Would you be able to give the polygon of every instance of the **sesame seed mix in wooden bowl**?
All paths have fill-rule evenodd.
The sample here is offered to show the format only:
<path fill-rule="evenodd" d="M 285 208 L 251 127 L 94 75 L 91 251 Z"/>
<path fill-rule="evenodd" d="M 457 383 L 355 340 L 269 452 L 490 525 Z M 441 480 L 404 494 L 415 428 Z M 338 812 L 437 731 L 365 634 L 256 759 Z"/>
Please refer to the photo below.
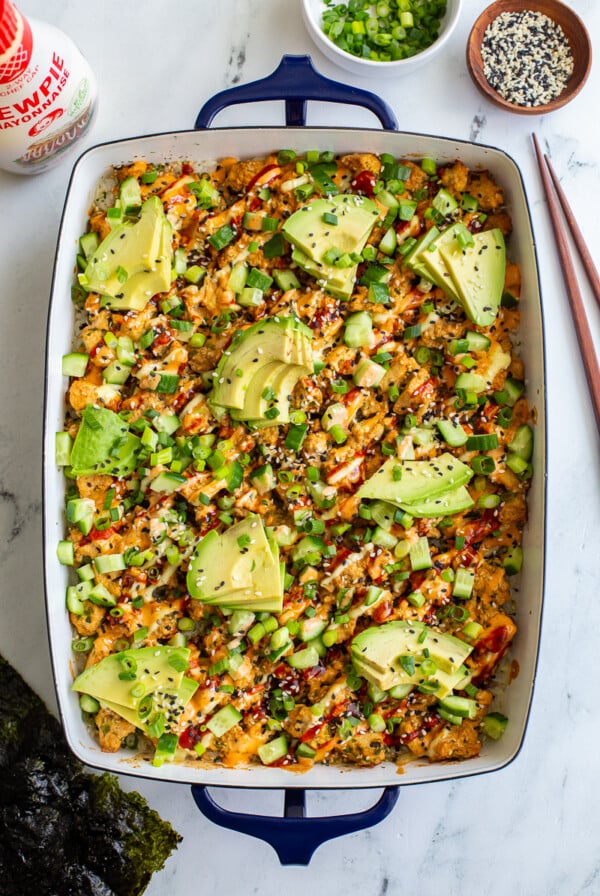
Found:
<path fill-rule="evenodd" d="M 474 24 L 467 44 L 467 62 L 470 73 L 476 85 L 491 102 L 503 109 L 521 114 L 544 114 L 563 106 L 579 93 L 587 78 L 591 65 L 591 43 L 586 29 L 580 18 L 567 6 L 555 0 L 515 0 L 499 0 L 487 8 Z"/>

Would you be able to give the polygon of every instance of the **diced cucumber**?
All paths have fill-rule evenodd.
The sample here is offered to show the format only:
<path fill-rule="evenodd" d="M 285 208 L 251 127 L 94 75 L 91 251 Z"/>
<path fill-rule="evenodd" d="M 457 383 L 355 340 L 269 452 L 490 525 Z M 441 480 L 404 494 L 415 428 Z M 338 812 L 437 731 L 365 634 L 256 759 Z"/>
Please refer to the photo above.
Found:
<path fill-rule="evenodd" d="M 163 471 L 151 481 L 150 488 L 153 492 L 157 492 L 171 494 L 177 491 L 186 481 L 186 477 L 180 474 L 169 471 Z"/>
<path fill-rule="evenodd" d="M 291 642 L 291 638 L 289 630 L 286 626 L 282 626 L 274 631 L 271 635 L 269 643 L 270 649 L 273 651 L 279 651 L 288 646 Z"/>
<path fill-rule="evenodd" d="M 455 384 L 455 388 L 479 394 L 485 391 L 487 386 L 487 382 L 485 378 L 479 374 L 473 373 L 465 372 L 458 375 Z"/>
<path fill-rule="evenodd" d="M 62 565 L 70 566 L 74 566 L 74 545 L 72 541 L 68 540 L 60 540 L 57 546 L 57 558 Z"/>
<path fill-rule="evenodd" d="M 406 595 L 406 599 L 411 606 L 418 608 L 423 606 L 425 602 L 425 598 L 421 591 L 415 590 Z"/>
<path fill-rule="evenodd" d="M 371 388 L 379 385 L 386 373 L 386 368 L 366 357 L 358 366 L 353 376 L 353 383 L 360 388 Z"/>
<path fill-rule="evenodd" d="M 242 714 L 231 704 L 227 704 L 218 710 L 209 720 L 205 725 L 216 737 L 220 737 L 236 725 L 237 725 L 242 718 Z"/>
<path fill-rule="evenodd" d="M 477 714 L 477 704 L 474 699 L 452 694 L 450 694 L 443 698 L 440 698 L 438 702 L 440 707 L 453 714 L 462 718 L 467 718 L 471 719 Z"/>
<path fill-rule="evenodd" d="M 126 565 L 123 553 L 100 555 L 93 560 L 93 564 L 95 569 L 98 574 L 105 574 L 122 571 L 126 569 Z"/>
<path fill-rule="evenodd" d="M 467 344 L 467 351 L 483 352 L 488 350 L 491 344 L 491 340 L 485 335 L 473 330 L 469 330 L 465 334 L 464 338 Z"/>
<path fill-rule="evenodd" d="M 228 280 L 228 288 L 236 294 L 240 294 L 245 287 L 248 274 L 248 266 L 244 263 L 240 263 L 233 266 L 233 267 Z"/>
<path fill-rule="evenodd" d="M 316 616 L 315 617 L 302 619 L 300 627 L 300 635 L 303 642 L 309 642 L 320 635 L 324 631 L 327 626 L 327 621 Z"/>
<path fill-rule="evenodd" d="M 503 389 L 494 393 L 494 397 L 497 403 L 503 405 L 510 407 L 513 407 L 524 391 L 524 384 L 508 376 L 504 383 Z"/>
<path fill-rule="evenodd" d="M 315 504 L 321 509 L 329 509 L 334 505 L 337 498 L 337 490 L 334 486 L 328 485 L 320 481 L 314 483 L 308 482 L 308 490 L 311 497 Z"/>
<path fill-rule="evenodd" d="M 89 358 L 88 354 L 76 352 L 65 354 L 62 358 L 62 373 L 64 376 L 75 377 L 81 377 L 85 374 Z"/>
<path fill-rule="evenodd" d="M 371 539 L 372 543 L 389 550 L 393 550 L 399 539 L 393 535 L 382 527 L 377 526 L 373 532 Z"/>
<path fill-rule="evenodd" d="M 87 596 L 87 599 L 98 606 L 109 607 L 115 607 L 117 602 L 116 599 L 106 587 L 101 584 L 97 584 L 92 587 Z M 75 587 L 81 587 L 80 585 Z"/>
<path fill-rule="evenodd" d="M 178 736 L 173 733 L 162 733 L 158 739 L 155 752 L 152 763 L 154 767 L 161 767 L 165 761 L 172 761 L 175 757 L 176 752 L 178 745 Z"/>
<path fill-rule="evenodd" d="M 445 188 L 441 188 L 433 199 L 432 202 L 432 207 L 440 214 L 445 217 L 451 214 L 457 209 L 458 205 L 457 201 L 454 198 Z"/>
<path fill-rule="evenodd" d="M 244 633 L 253 625 L 255 618 L 255 614 L 248 610 L 235 610 L 232 613 L 228 621 L 227 626 L 228 632 L 232 635 L 239 635 Z"/>
<path fill-rule="evenodd" d="M 140 208 L 142 203 L 140 187 L 138 182 L 134 176 L 128 176 L 121 183 L 119 191 L 119 196 L 121 207 L 128 215 L 136 212 Z"/>
<path fill-rule="evenodd" d="M 524 460 L 528 462 L 531 458 L 533 451 L 533 432 L 530 426 L 524 424 L 519 426 L 512 441 L 508 446 L 508 450 Z"/>
<path fill-rule="evenodd" d="M 254 486 L 259 494 L 265 494 L 273 489 L 278 484 L 271 464 L 268 463 L 258 468 L 251 474 L 250 478 Z"/>
<path fill-rule="evenodd" d="M 480 624 L 470 619 L 465 625 L 462 630 L 462 634 L 471 641 L 476 641 L 480 635 L 483 630 L 483 626 Z"/>
<path fill-rule="evenodd" d="M 68 466 L 71 461 L 71 452 L 73 441 L 69 433 L 64 431 L 55 433 L 55 462 L 57 466 Z"/>
<path fill-rule="evenodd" d="M 118 360 L 114 360 L 102 371 L 102 376 L 105 382 L 114 385 L 123 385 L 127 380 L 131 374 L 131 366 L 124 364 Z"/>
<path fill-rule="evenodd" d="M 175 251 L 174 256 L 174 269 L 176 275 L 183 275 L 187 267 L 187 253 L 185 249 L 180 245 Z"/>
<path fill-rule="evenodd" d="M 393 255 L 397 246 L 397 235 L 393 225 L 384 234 L 379 244 L 379 250 L 389 256 Z"/>
<path fill-rule="evenodd" d="M 377 195 L 377 201 L 389 209 L 397 209 L 400 204 L 397 198 L 390 192 L 386 190 L 380 190 Z"/>
<path fill-rule="evenodd" d="M 309 745 L 305 743 L 300 743 L 296 750 L 296 756 L 299 758 L 313 759 L 316 755 L 316 750 Z"/>
<path fill-rule="evenodd" d="M 463 717 L 453 713 L 446 709 L 440 706 L 439 705 L 437 710 L 440 717 L 451 724 L 456 725 L 461 725 L 463 721 Z"/>
<path fill-rule="evenodd" d="M 92 563 L 87 563 L 77 568 L 77 574 L 81 582 L 93 580 L 95 575 L 94 570 Z"/>
<path fill-rule="evenodd" d="M 287 663 L 293 668 L 299 670 L 303 670 L 311 668 L 319 664 L 319 654 L 315 646 L 311 645 L 292 654 L 286 658 Z"/>
<path fill-rule="evenodd" d="M 288 745 L 286 737 L 282 734 L 273 740 L 261 745 L 258 749 L 257 752 L 264 765 L 269 765 L 283 758 L 288 753 Z"/>
<path fill-rule="evenodd" d="M 300 288 L 300 282 L 293 271 L 290 269 L 279 270 L 277 269 L 273 271 L 273 278 L 277 286 L 284 292 L 292 289 L 296 289 Z"/>
<path fill-rule="evenodd" d="M 68 500 L 66 510 L 67 522 L 76 523 L 83 535 L 88 535 L 92 527 L 95 513 L 95 504 L 93 500 L 88 498 L 77 498 Z"/>
<path fill-rule="evenodd" d="M 85 599 L 78 591 L 76 586 L 68 586 L 66 593 L 66 606 L 69 612 L 75 615 L 83 615 L 85 611 L 83 600 Z M 90 585 L 88 590 L 91 590 L 91 583 Z"/>
<path fill-rule="evenodd" d="M 470 598 L 473 588 L 475 574 L 473 570 L 462 567 L 457 567 L 452 594 L 456 599 L 466 599 Z"/>
<path fill-rule="evenodd" d="M 263 215 L 258 212 L 247 212 L 244 213 L 242 221 L 242 225 L 245 229 L 258 232 L 262 230 Z"/>
<path fill-rule="evenodd" d="M 417 542 L 411 545 L 409 553 L 411 568 L 414 571 L 431 568 L 433 564 L 431 556 L 427 536 L 418 538 Z"/>
<path fill-rule="evenodd" d="M 206 268 L 202 266 L 198 265 L 191 265 L 184 273 L 184 277 L 190 284 L 196 285 L 201 282 L 206 274 Z"/>
<path fill-rule="evenodd" d="M 404 431 L 406 434 L 410 433 L 412 437 L 413 443 L 417 446 L 426 446 L 432 444 L 434 436 L 433 430 L 430 427 L 424 426 L 414 427 L 408 430 Z"/>
<path fill-rule="evenodd" d="M 97 248 L 100 242 L 98 233 L 92 231 L 82 235 L 79 240 L 80 251 L 86 260 L 91 257 Z"/>
<path fill-rule="evenodd" d="M 244 307 L 255 307 L 264 304 L 265 300 L 264 292 L 260 288 L 245 286 L 238 296 L 238 303 Z"/>
<path fill-rule="evenodd" d="M 137 358 L 133 341 L 130 337 L 125 336 L 121 336 L 117 338 L 116 351 L 118 361 L 127 366 L 132 367 L 136 365 Z"/>
<path fill-rule="evenodd" d="M 317 536 L 307 535 L 294 545 L 292 552 L 292 559 L 295 564 L 311 564 L 319 562 L 325 550 L 325 542 Z"/>
<path fill-rule="evenodd" d="M 79 698 L 79 704 L 82 711 L 91 714 L 95 714 L 99 711 L 100 707 L 100 703 L 93 697 L 89 695 L 85 694 L 81 694 Z"/>
<path fill-rule="evenodd" d="M 391 529 L 395 521 L 394 517 L 396 512 L 396 507 L 392 504 L 382 501 L 373 501 L 370 505 L 371 518 L 376 522 L 378 526 L 387 531 Z"/>
<path fill-rule="evenodd" d="M 367 692 L 370 699 L 373 703 L 377 703 L 381 702 L 386 699 L 388 695 L 387 691 L 383 690 L 373 683 L 369 682 L 367 686 Z"/>
<path fill-rule="evenodd" d="M 377 586 L 372 585 L 368 587 L 365 597 L 365 606 L 371 606 L 377 602 L 381 597 L 383 593 L 383 589 Z"/>
<path fill-rule="evenodd" d="M 517 545 L 509 549 L 504 556 L 503 561 L 503 567 L 507 575 L 510 576 L 518 574 L 521 570 L 523 561 L 523 549 Z"/>
<path fill-rule="evenodd" d="M 497 740 L 504 734 L 508 723 L 508 718 L 504 715 L 498 712 L 491 712 L 486 715 L 483 720 L 483 729 L 485 734 L 492 739 Z"/>
<path fill-rule="evenodd" d="M 523 476 L 528 470 L 530 465 L 526 460 L 515 453 L 509 451 L 506 461 L 506 466 L 518 476 Z"/>
<path fill-rule="evenodd" d="M 467 442 L 468 435 L 460 424 L 452 422 L 451 420 L 437 420 L 436 424 L 440 433 L 448 445 L 452 447 L 461 447 Z"/>
<path fill-rule="evenodd" d="M 369 346 L 371 343 L 373 335 L 373 324 L 371 315 L 365 311 L 358 311 L 348 316 L 345 323 L 344 340 L 347 346 L 354 348 Z"/>
<path fill-rule="evenodd" d="M 346 423 L 348 418 L 348 411 L 345 405 L 341 403 L 334 403 L 327 408 L 321 418 L 321 427 L 327 432 L 335 426 L 338 425 L 343 427 Z"/>
<path fill-rule="evenodd" d="M 163 413 L 153 420 L 153 427 L 160 433 L 164 433 L 168 435 L 171 435 L 179 428 L 180 420 L 178 416 L 174 414 Z"/>

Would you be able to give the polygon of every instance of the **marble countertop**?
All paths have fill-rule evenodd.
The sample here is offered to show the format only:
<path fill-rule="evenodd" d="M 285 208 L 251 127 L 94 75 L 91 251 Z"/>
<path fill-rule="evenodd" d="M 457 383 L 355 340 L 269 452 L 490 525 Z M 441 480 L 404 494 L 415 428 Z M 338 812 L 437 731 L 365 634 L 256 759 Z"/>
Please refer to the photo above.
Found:
<path fill-rule="evenodd" d="M 283 53 L 309 53 L 323 74 L 379 93 L 393 107 L 403 130 L 443 135 L 502 147 L 519 163 L 527 186 L 538 249 L 545 314 L 548 388 L 548 548 L 545 609 L 536 688 L 526 739 L 518 758 L 504 770 L 487 775 L 405 788 L 390 816 L 377 827 L 322 845 L 307 868 L 281 868 L 272 849 L 261 841 L 217 828 L 197 812 L 188 787 L 123 778 L 123 787 L 137 790 L 184 835 L 183 843 L 147 890 L 148 896 L 188 896 L 189 892 L 240 894 L 284 891 L 287 896 L 302 896 L 307 889 L 336 896 L 350 888 L 364 896 L 483 893 L 489 896 L 593 896 L 600 893 L 597 807 L 600 794 L 598 679 L 600 488 L 598 438 L 529 137 L 534 129 L 558 172 L 599 266 L 600 248 L 596 243 L 600 189 L 600 69 L 594 64 L 587 86 L 572 104 L 546 117 L 509 115 L 490 106 L 473 88 L 463 59 L 467 35 L 485 0 L 466 0 L 457 29 L 442 55 L 426 68 L 397 81 L 358 78 L 336 67 L 314 47 L 302 22 L 299 0 L 221 0 L 218 4 L 179 0 L 168 3 L 107 0 L 93 8 L 73 0 L 22 0 L 22 11 L 58 25 L 79 44 L 99 77 L 100 115 L 80 149 L 104 140 L 191 127 L 202 103 L 225 87 L 262 77 L 275 69 Z M 56 238 L 72 160 L 38 177 L 26 178 L 0 173 L 0 557 L 3 585 L 0 600 L 0 650 L 51 706 L 55 707 L 45 626 L 41 536 L 41 442 L 46 315 Z M 355 811 L 370 804 L 373 793 L 311 794 L 308 809 L 314 813 Z M 349 107 L 316 106 L 309 110 L 309 124 L 374 126 L 369 113 Z M 280 812 L 281 794 L 227 792 L 222 802 L 245 811 Z M 272 104 L 223 113 L 217 123 L 282 124 L 281 106 Z M 593 0 L 571 0 L 595 40 L 600 40 L 600 5 Z M 586 285 L 582 288 L 597 346 L 600 341 L 600 314 Z"/>

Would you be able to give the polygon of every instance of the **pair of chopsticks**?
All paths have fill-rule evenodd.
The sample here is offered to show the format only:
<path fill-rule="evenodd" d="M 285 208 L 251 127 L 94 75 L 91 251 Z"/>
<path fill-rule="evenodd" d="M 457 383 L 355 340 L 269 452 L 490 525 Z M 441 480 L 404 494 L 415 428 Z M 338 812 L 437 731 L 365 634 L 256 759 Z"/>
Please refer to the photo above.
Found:
<path fill-rule="evenodd" d="M 532 134 L 533 143 L 543 184 L 570 305 L 598 430 L 600 433 L 600 370 L 569 246 L 565 227 L 560 215 L 559 202 L 578 253 L 580 257 L 595 299 L 600 307 L 600 277 L 591 257 L 583 236 L 553 168 L 547 156 L 542 154 L 537 138 Z"/>

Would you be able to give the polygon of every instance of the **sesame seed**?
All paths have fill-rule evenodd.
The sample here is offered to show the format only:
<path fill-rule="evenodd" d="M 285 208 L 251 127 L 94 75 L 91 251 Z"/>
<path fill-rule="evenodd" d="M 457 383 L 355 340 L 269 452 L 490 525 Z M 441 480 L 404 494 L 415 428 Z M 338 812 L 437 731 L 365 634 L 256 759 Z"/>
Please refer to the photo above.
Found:
<path fill-rule="evenodd" d="M 486 29 L 481 48 L 484 76 L 492 88 L 503 98 L 514 105 L 525 107 L 534 107 L 544 105 L 557 98 L 565 88 L 575 68 L 569 43 L 560 25 L 542 13 L 531 10 L 525 10 L 520 12 L 505 12 L 497 16 Z"/>

